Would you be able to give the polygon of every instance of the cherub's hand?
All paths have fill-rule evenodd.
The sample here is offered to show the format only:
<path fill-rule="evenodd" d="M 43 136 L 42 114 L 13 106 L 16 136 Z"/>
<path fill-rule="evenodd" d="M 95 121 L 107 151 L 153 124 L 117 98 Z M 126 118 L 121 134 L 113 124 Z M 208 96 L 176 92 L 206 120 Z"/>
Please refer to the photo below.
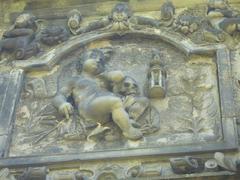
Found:
<path fill-rule="evenodd" d="M 58 109 L 61 114 L 65 115 L 66 119 L 69 119 L 71 114 L 73 113 L 73 107 L 70 103 L 66 102 L 62 104 Z"/>
<path fill-rule="evenodd" d="M 58 131 L 58 133 L 61 137 L 62 136 L 71 132 L 72 119 L 68 119 L 67 121 L 65 120 L 60 121 L 57 127 Z"/>

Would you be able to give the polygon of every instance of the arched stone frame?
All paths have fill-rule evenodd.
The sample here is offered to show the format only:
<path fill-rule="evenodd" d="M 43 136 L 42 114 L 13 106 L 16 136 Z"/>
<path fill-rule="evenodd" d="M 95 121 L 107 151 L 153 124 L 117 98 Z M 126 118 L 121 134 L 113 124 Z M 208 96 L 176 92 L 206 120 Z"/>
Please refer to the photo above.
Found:
<path fill-rule="evenodd" d="M 226 46 L 220 44 L 206 45 L 199 45 L 193 44 L 190 40 L 181 38 L 175 34 L 162 30 L 153 32 L 139 31 L 131 31 L 122 33 L 118 32 L 104 32 L 90 33 L 77 36 L 62 44 L 38 58 L 24 61 L 14 61 L 14 67 L 22 69 L 26 72 L 31 71 L 50 70 L 61 61 L 64 56 L 81 47 L 91 42 L 98 40 L 119 36 L 129 35 L 141 37 L 150 37 L 156 39 L 162 40 L 174 46 L 188 56 L 195 55 L 209 55 L 216 57 L 218 86 L 221 111 L 221 118 L 223 130 L 223 141 L 219 142 L 205 144 L 176 146 L 156 148 L 133 149 L 98 152 L 86 152 L 78 154 L 72 154 L 41 156 L 11 157 L 7 157 L 0 160 L 0 167 L 34 166 L 38 166 L 64 162 L 88 161 L 93 160 L 121 158 L 144 156 L 167 155 L 186 153 L 197 153 L 227 150 L 233 150 L 237 148 L 237 139 L 235 123 L 235 112 L 233 98 L 233 86 L 231 76 L 230 53 Z"/>

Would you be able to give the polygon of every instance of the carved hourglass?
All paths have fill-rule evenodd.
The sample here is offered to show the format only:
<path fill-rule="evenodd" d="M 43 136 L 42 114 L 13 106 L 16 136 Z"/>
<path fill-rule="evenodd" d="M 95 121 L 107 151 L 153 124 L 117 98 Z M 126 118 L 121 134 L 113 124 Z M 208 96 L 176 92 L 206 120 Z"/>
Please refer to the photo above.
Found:
<path fill-rule="evenodd" d="M 151 98 L 164 98 L 165 94 L 166 86 L 166 73 L 163 67 L 162 68 L 162 63 L 161 63 L 159 54 L 155 54 L 149 64 L 148 77 L 148 96 Z"/>

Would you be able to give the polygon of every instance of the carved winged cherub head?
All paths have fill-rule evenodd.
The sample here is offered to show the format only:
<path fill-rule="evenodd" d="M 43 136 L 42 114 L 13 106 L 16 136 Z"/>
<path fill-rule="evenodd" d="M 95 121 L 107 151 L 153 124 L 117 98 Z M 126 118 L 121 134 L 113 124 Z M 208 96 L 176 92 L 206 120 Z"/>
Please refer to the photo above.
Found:
<path fill-rule="evenodd" d="M 113 21 L 114 22 L 120 22 L 127 21 L 132 15 L 132 13 L 129 7 L 126 3 L 120 3 L 116 4 L 112 11 L 110 17 L 109 15 L 109 19 Z"/>
<path fill-rule="evenodd" d="M 173 17 L 175 13 L 175 8 L 171 1 L 167 0 L 166 0 L 163 5 L 162 5 L 160 10 L 161 14 L 161 19 L 167 21 L 167 20 L 171 20 Z"/>

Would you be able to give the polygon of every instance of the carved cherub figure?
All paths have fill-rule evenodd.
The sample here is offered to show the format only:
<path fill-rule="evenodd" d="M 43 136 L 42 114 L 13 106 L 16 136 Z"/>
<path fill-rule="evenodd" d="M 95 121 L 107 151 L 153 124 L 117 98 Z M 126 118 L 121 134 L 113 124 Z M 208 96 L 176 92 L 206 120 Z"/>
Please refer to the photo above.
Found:
<path fill-rule="evenodd" d="M 83 53 L 81 60 L 80 66 L 82 71 L 81 76 L 73 78 L 59 91 L 58 95 L 54 98 L 53 103 L 54 105 L 59 111 L 62 114 L 68 119 L 72 114 L 74 109 L 72 104 L 66 101 L 68 97 L 72 97 L 77 108 L 79 115 L 86 120 L 93 121 L 99 123 L 106 123 L 112 119 L 117 126 L 122 130 L 124 136 L 129 139 L 136 140 L 141 138 L 142 134 L 140 130 L 136 128 L 131 124 L 129 116 L 124 107 L 124 105 L 121 99 L 113 93 L 111 91 L 111 86 L 115 83 L 120 83 L 125 78 L 124 74 L 120 71 L 112 71 L 108 72 L 105 68 L 105 57 L 103 52 L 99 49 L 93 49 Z"/>
<path fill-rule="evenodd" d="M 13 26 L 11 29 L 3 34 L 3 38 L 0 42 L 0 53 L 4 51 L 11 52 L 9 53 L 13 52 L 15 56 L 16 59 L 26 59 L 31 56 L 37 54 L 39 50 L 39 46 L 38 44 L 34 42 L 35 36 L 35 31 L 37 30 L 37 26 L 35 22 L 35 18 L 33 15 L 27 14 L 21 14 L 21 15 L 17 17 Z"/>
<path fill-rule="evenodd" d="M 227 0 L 208 0 L 208 8 L 207 15 L 210 21 L 215 28 L 220 29 L 231 35 L 232 35 L 237 31 L 239 30 L 240 20 L 239 12 L 236 11 L 232 9 L 229 5 Z"/>
<path fill-rule="evenodd" d="M 135 26 L 140 25 L 145 25 L 155 27 L 159 27 L 161 23 L 160 22 L 159 20 L 155 20 L 150 18 L 137 16 L 133 16 L 133 14 L 129 6 L 125 3 L 117 3 L 112 10 L 111 14 L 108 16 L 102 19 L 90 23 L 86 26 L 84 27 L 80 27 L 80 21 L 81 17 L 80 13 L 77 13 L 77 11 L 73 11 L 75 12 L 69 19 L 68 23 L 71 31 L 74 35 L 89 32 L 98 29 L 107 28 L 105 29 L 116 30 L 125 30 L 132 29 L 134 25 Z M 78 26 L 78 28 L 76 28 L 76 23 Z M 70 25 L 73 23 L 75 25 Z M 71 22 L 70 20 L 71 17 Z"/>
<path fill-rule="evenodd" d="M 170 0 L 165 0 L 165 1 L 161 7 L 160 10 L 161 15 L 161 19 L 166 26 L 169 26 L 173 23 L 175 11 L 175 8 L 173 4 Z"/>

